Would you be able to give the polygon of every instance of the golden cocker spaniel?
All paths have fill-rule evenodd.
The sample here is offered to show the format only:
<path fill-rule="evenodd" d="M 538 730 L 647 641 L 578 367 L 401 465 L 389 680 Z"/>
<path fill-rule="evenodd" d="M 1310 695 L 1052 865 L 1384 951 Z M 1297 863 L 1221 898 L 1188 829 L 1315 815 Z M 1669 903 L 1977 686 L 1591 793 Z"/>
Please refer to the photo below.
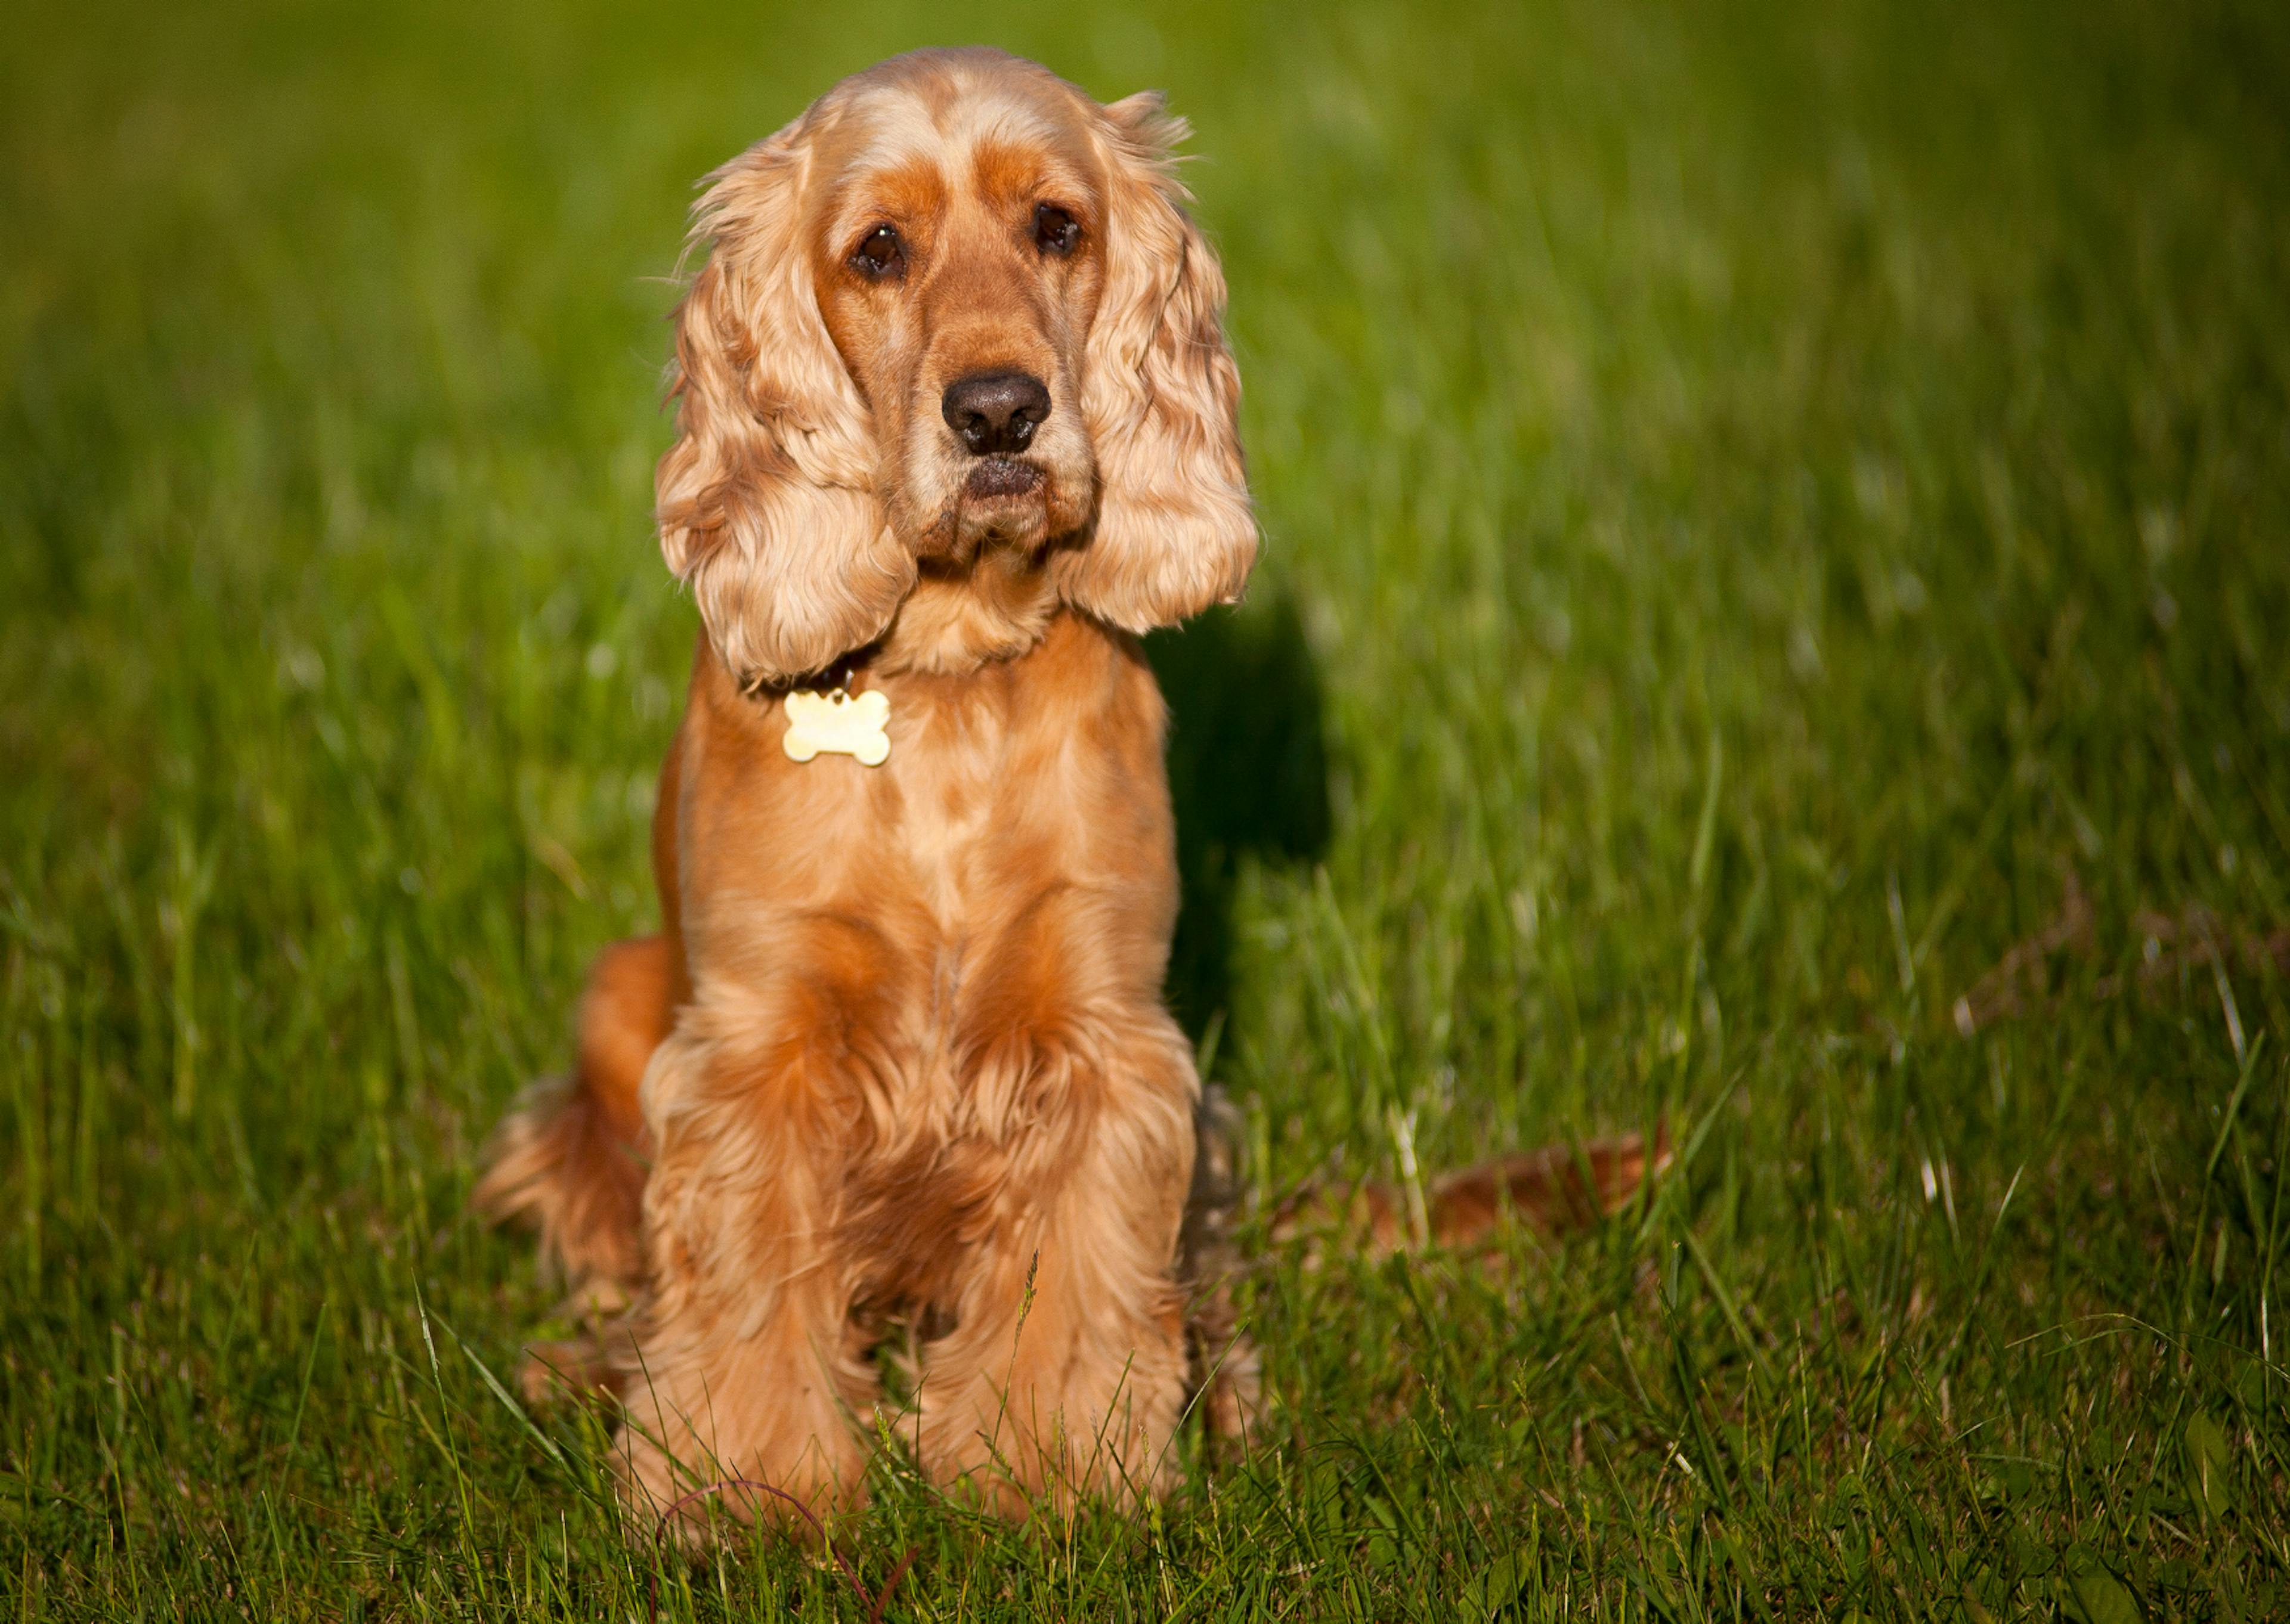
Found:
<path fill-rule="evenodd" d="M 685 715 L 661 774 L 653 842 L 663 931 L 608 948 L 591 974 L 576 1076 L 529 1100 L 500 1131 L 477 1199 L 528 1219 L 588 1302 L 628 1305 L 606 1380 L 621 1395 L 627 1491 L 653 1506 L 733 1475 L 763 1481 L 822 1512 L 859 1496 L 879 1381 L 870 1351 L 897 1319 L 917 1337 L 913 1401 L 898 1423 L 926 1472 L 1005 1508 L 1163 1491 L 1188 1379 L 1177 1250 L 1195 1159 L 1196 1067 L 1160 994 L 1178 895 L 1160 697 L 1137 637 L 1240 595 L 1258 548 L 1236 426 L 1238 378 L 1219 328 L 1226 288 L 1171 167 L 1184 127 L 1149 93 L 1103 107 L 1041 68 L 989 50 L 919 51 L 853 76 L 711 178 L 691 237 L 706 257 L 676 316 L 677 436 L 656 476 L 661 545 L 702 618 Z"/>
<path fill-rule="evenodd" d="M 661 548 L 701 612 L 686 713 L 661 772 L 652 842 L 663 930 L 608 948 L 590 973 L 574 1076 L 541 1086 L 501 1127 L 476 1198 L 494 1215 L 530 1220 L 598 1330 L 556 1356 L 621 1403 L 623 1485 L 633 1503 L 673 1509 L 727 1482 L 761 1483 L 821 1515 L 857 1502 L 877 1414 L 891 1417 L 926 1472 L 1007 1512 L 1163 1492 L 1189 1382 L 1200 1384 L 1212 1428 L 1237 1431 L 1255 1403 L 1255 1361 L 1212 1288 L 1230 1185 L 1230 1133 L 1196 1130 L 1201 1092 L 1190 1051 L 1160 999 L 1178 895 L 1161 699 L 1137 638 L 1240 594 L 1258 548 L 1237 432 L 1237 374 L 1219 328 L 1225 284 L 1171 169 L 1183 126 L 1149 93 L 1103 107 L 1041 68 L 989 50 L 918 51 L 854 76 L 711 178 L 691 239 L 707 256 L 676 316 L 677 434 L 656 477 Z M 1271 1234 L 1329 1227 L 1366 1247 L 1476 1244 L 1513 1213 L 1556 1228 L 1613 1208 L 1667 1158 L 1630 1138 L 1504 1158 L 1418 1188 L 1307 1187 L 1272 1214 Z M 894 1324 L 912 1337 L 911 1396 L 883 1410 L 877 1355 Z"/>

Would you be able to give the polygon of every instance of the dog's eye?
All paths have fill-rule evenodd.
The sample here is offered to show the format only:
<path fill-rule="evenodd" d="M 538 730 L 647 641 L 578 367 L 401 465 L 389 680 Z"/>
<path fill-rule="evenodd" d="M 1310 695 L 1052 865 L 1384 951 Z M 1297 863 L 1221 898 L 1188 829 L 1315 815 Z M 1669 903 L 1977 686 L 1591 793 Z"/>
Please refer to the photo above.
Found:
<path fill-rule="evenodd" d="M 903 244 L 897 232 L 888 225 L 876 227 L 860 244 L 851 257 L 852 265 L 863 275 L 878 279 L 895 276 L 903 270 L 906 260 Z"/>
<path fill-rule="evenodd" d="M 1056 205 L 1045 203 L 1037 205 L 1034 214 L 1034 235 L 1038 248 L 1045 254 L 1069 255 L 1078 244 L 1082 235 L 1080 224 L 1070 212 Z"/>

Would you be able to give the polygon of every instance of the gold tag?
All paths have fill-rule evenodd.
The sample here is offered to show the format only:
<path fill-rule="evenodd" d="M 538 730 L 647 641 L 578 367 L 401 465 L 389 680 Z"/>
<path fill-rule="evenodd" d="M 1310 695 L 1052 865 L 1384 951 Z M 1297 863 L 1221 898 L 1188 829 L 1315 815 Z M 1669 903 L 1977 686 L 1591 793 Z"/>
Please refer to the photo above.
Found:
<path fill-rule="evenodd" d="M 788 757 L 798 763 L 807 762 L 821 753 L 846 753 L 869 767 L 881 764 L 890 753 L 886 728 L 890 708 L 887 694 L 874 689 L 854 695 L 843 692 L 822 693 L 797 690 L 788 692 L 785 703 L 788 725 L 782 746 Z"/>

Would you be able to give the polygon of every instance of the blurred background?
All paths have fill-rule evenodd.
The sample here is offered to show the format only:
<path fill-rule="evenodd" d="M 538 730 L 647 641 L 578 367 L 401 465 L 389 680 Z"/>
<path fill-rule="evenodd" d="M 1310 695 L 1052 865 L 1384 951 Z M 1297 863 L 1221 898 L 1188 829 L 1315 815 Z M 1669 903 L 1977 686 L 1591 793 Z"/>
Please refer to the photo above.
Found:
<path fill-rule="evenodd" d="M 1268 1274 L 1255 1310 L 1299 1452 L 1266 1468 L 1279 1503 L 1336 1508 L 1324 1559 L 1372 1612 L 1612 1593 L 1681 1618 L 1750 1594 L 1790 1614 L 1911 1615 L 1910 1592 L 2113 1619 L 2115 1604 L 2262 1616 L 2281 1578 L 2286 1438 L 2279 1292 L 2290 894 L 2290 13 L 2262 4 L 1576 4 L 926 7 L 112 4 L 20 14 L 0 74 L 0 1548 L 25 1603 L 88 1617 L 216 1559 L 274 1615 L 493 1604 L 498 1542 L 580 1508 L 548 1596 L 632 1596 L 647 1572 L 579 1489 L 577 1426 L 528 1436 L 484 1383 L 549 1301 L 524 1252 L 460 1216 L 476 1148 L 517 1086 L 567 1060 L 569 1007 L 594 948 L 653 922 L 644 835 L 695 629 L 649 524 L 675 272 L 693 182 L 846 73 L 917 44 L 998 43 L 1109 99 L 1157 85 L 1196 129 L 1186 175 L 1226 266 L 1266 558 L 1245 608 L 1154 641 L 1171 703 L 1187 898 L 1170 995 L 1247 1116 L 1260 1205 L 1327 1162 L 1386 1172 L 1667 1119 L 1688 1156 L 1672 1189 L 1585 1265 L 1503 1288 L 1446 1281 L 1432 1319 L 1381 1273 Z M 1243 1613 L 1259 1564 L 1218 1566 L 1213 1495 L 1168 1536 Z M 1384 1486 L 1305 1447 L 1330 1432 L 1383 1439 Z M 2029 1344 L 2093 1315 L 2130 1315 L 2161 1340 Z M 1514 1559 L 1527 1518 L 1581 1513 L 1572 1554 Z M 1820 1396 L 1783 1463 L 1780 1372 Z M 1157 1596 L 1155 1547 L 1099 1576 Z M 798 1562 L 752 1581 L 833 1604 Z M 1303 1551 L 1291 1524 L 1232 1548 Z"/>

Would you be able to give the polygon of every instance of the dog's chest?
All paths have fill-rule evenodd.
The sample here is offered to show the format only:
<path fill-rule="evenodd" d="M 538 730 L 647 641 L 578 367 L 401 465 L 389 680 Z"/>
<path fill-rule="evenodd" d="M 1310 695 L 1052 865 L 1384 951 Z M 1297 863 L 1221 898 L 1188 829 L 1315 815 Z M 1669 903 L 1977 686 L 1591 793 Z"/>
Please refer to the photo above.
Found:
<path fill-rule="evenodd" d="M 921 706 L 908 729 L 899 729 L 894 711 L 892 760 L 885 764 L 896 790 L 894 814 L 885 826 L 883 860 L 903 876 L 916 900 L 937 927 L 946 951 L 954 951 L 971 934 L 991 900 L 986 892 L 1014 821 L 1004 802 L 1012 788 L 1008 719 L 982 707 Z"/>

